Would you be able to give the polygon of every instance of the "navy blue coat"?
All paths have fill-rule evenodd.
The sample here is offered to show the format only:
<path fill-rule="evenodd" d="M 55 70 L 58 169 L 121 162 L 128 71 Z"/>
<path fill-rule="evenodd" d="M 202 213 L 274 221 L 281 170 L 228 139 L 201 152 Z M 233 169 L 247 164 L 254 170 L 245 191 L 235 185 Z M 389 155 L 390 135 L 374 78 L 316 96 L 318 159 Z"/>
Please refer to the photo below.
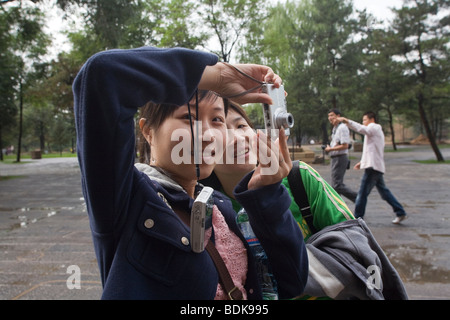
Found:
<path fill-rule="evenodd" d="M 188 102 L 194 93 L 205 67 L 217 63 L 217 57 L 211 54 L 179 48 L 163 49 L 145 47 L 131 50 L 111 50 L 99 53 L 90 58 L 81 69 L 74 82 L 75 111 L 77 134 L 77 148 L 81 172 L 83 193 L 86 201 L 94 243 L 104 289 L 102 299 L 214 299 L 218 282 L 218 274 L 208 252 L 193 253 L 189 244 L 182 239 L 190 237 L 190 230 L 160 197 L 161 193 L 169 203 L 175 203 L 189 212 L 193 201 L 186 193 L 164 188 L 134 167 L 135 153 L 134 116 L 138 109 L 149 101 L 170 103 L 182 105 Z M 254 230 L 265 249 L 278 282 L 280 298 L 291 298 L 302 293 L 306 282 L 308 271 L 308 262 L 301 232 L 289 210 L 290 199 L 285 189 L 279 183 L 255 190 L 246 190 L 250 174 L 235 189 L 236 197 L 247 210 Z M 228 199 L 217 191 L 215 201 L 225 218 L 230 229 L 246 243 L 238 230 L 235 220 L 235 213 Z M 262 299 L 257 283 L 253 257 L 249 253 L 249 269 L 245 286 L 250 299 Z M 154 222 L 150 227 L 146 222 L 149 218 Z"/>

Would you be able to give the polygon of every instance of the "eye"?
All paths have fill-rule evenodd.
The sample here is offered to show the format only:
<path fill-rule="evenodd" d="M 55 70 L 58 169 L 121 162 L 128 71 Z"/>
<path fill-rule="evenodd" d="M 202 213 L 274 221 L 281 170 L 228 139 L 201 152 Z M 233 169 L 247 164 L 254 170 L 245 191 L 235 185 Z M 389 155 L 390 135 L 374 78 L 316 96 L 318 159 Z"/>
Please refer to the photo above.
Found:
<path fill-rule="evenodd" d="M 197 115 L 193 114 L 186 113 L 182 115 L 181 118 L 181 119 L 189 121 L 190 119 L 191 121 L 194 120 L 194 121 L 197 120 L 196 116 Z"/>
<path fill-rule="evenodd" d="M 225 119 L 223 117 L 219 116 L 218 117 L 214 117 L 212 121 L 215 122 L 225 123 Z"/>

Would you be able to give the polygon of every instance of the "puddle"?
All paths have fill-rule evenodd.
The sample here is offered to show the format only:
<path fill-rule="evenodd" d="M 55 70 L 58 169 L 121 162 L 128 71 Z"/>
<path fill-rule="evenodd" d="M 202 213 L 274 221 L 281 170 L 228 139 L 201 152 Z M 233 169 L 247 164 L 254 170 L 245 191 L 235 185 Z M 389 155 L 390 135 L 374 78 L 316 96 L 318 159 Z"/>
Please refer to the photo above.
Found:
<path fill-rule="evenodd" d="M 439 237 L 446 238 L 450 237 L 450 234 L 418 234 L 418 236 L 425 239 L 430 240 L 434 237 Z"/>
<path fill-rule="evenodd" d="M 386 253 L 389 259 L 400 275 L 403 281 L 408 282 L 427 283 L 425 282 L 440 283 L 450 283 L 450 270 L 432 264 L 432 256 L 436 256 L 438 253 L 428 249 L 422 248 L 418 248 L 402 247 L 401 251 L 397 249 Z"/>
<path fill-rule="evenodd" d="M 15 229 L 26 228 L 30 225 L 42 220 L 56 215 L 62 210 L 71 210 L 76 207 L 62 207 L 58 208 L 52 207 L 44 207 L 34 208 L 30 207 L 14 208 L 10 208 L 0 207 L 0 213 L 4 214 L 9 213 L 9 219 L 7 216 L 8 223 L 2 223 L 0 230 L 5 230 L 10 231 Z"/>

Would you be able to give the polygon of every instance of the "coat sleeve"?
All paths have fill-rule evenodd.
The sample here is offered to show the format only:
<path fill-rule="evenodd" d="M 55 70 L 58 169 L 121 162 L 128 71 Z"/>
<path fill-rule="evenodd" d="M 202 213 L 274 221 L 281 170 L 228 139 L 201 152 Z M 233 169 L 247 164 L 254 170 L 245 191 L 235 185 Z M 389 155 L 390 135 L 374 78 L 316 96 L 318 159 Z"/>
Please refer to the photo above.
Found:
<path fill-rule="evenodd" d="M 138 108 L 150 101 L 158 103 L 170 103 L 180 105 L 187 103 L 195 91 L 206 66 L 217 64 L 217 56 L 210 54 L 181 48 L 169 49 L 161 49 L 149 47 L 127 50 L 111 50 L 98 53 L 91 57 L 80 70 L 73 84 L 75 114 L 77 134 L 77 149 L 82 177 L 82 186 L 89 213 L 91 214 L 91 225 L 93 232 L 102 233 L 112 232 L 129 200 L 131 189 L 135 149 L 134 116 Z"/>
<path fill-rule="evenodd" d="M 235 198 L 243 205 L 249 216 L 250 222 L 255 233 L 262 245 L 269 259 L 273 272 L 278 284 L 279 295 L 281 299 L 287 299 L 295 297 L 302 294 L 308 277 L 308 260 L 306 250 L 301 231 L 289 209 L 291 201 L 289 194 L 281 183 L 278 183 L 254 190 L 248 190 L 247 185 L 253 173 L 250 173 L 237 185 L 234 191 Z"/>
<path fill-rule="evenodd" d="M 361 134 L 369 136 L 373 135 L 377 133 L 377 129 L 376 126 L 372 125 L 366 126 L 352 120 L 349 120 L 348 123 L 348 127 L 353 130 Z"/>

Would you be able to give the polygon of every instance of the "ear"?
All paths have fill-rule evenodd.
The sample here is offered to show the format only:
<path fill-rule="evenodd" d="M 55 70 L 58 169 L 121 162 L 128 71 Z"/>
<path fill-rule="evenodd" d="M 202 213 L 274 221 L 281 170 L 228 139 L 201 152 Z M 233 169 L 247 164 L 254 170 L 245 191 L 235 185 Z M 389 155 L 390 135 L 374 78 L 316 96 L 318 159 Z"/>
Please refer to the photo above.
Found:
<path fill-rule="evenodd" d="M 152 129 L 151 129 L 147 126 L 146 128 L 145 124 L 146 120 L 145 118 L 141 118 L 139 121 L 139 126 L 142 133 L 147 142 L 151 145 L 152 145 Z"/>

